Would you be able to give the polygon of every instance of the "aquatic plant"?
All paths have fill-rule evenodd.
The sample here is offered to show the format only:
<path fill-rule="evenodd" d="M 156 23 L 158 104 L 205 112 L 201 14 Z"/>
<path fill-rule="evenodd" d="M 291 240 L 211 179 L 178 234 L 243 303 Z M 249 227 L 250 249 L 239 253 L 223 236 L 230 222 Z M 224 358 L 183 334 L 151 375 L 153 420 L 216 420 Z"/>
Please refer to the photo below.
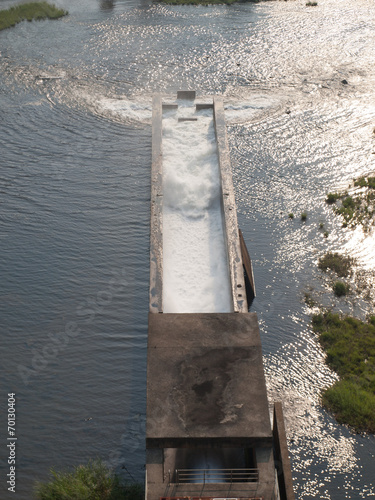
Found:
<path fill-rule="evenodd" d="M 375 212 L 375 177 L 366 177 L 362 176 L 357 179 L 354 179 L 354 187 L 367 188 L 364 192 L 356 193 L 350 195 L 346 192 L 342 194 L 334 193 L 328 193 L 326 200 L 327 204 L 332 204 L 341 199 L 341 204 L 334 209 L 337 214 L 342 216 L 344 220 L 343 227 L 354 226 L 361 223 L 366 230 L 370 222 L 373 223 L 373 219 Z"/>
<path fill-rule="evenodd" d="M 8 9 L 0 11 L 0 31 L 13 26 L 25 20 L 30 21 L 34 20 L 53 19 L 57 19 L 68 14 L 68 12 L 57 7 L 46 2 L 32 2 L 15 6 Z"/>
<path fill-rule="evenodd" d="M 351 272 L 352 267 L 355 262 L 353 258 L 337 253 L 327 252 L 323 257 L 319 258 L 318 262 L 318 266 L 323 272 L 327 272 L 330 270 L 336 273 L 340 277 L 347 277 Z"/>
<path fill-rule="evenodd" d="M 329 410 L 333 412 L 338 422 L 348 424 L 358 431 L 375 432 L 375 316 L 370 317 L 368 322 L 364 322 L 349 316 L 341 316 L 328 311 L 313 316 L 312 321 L 314 331 L 318 334 L 319 341 L 326 352 L 326 362 L 342 379 L 322 393 L 322 403 Z"/>
<path fill-rule="evenodd" d="M 341 196 L 337 193 L 329 193 L 327 194 L 326 203 L 331 204 L 335 203 L 340 197 Z"/>
<path fill-rule="evenodd" d="M 308 307 L 312 307 L 311 308 L 317 305 L 316 302 L 312 296 L 311 293 L 307 292 L 305 292 L 304 295 L 304 301 Z"/>
<path fill-rule="evenodd" d="M 104 500 L 143 500 L 144 496 L 144 489 L 142 485 L 138 484 L 122 484 L 118 476 L 112 473 L 112 471 L 99 460 L 91 461 L 86 465 L 82 465 L 75 467 L 73 472 L 58 472 L 53 469 L 51 471 L 52 479 L 46 483 L 37 483 L 35 486 L 35 498 L 38 500 L 62 500 L 67 499 Z"/>
<path fill-rule="evenodd" d="M 335 281 L 333 285 L 333 289 L 334 293 L 337 297 L 341 297 L 347 295 L 349 291 L 349 286 L 343 282 L 341 281 Z"/>
<path fill-rule="evenodd" d="M 375 189 L 375 177 L 360 177 L 354 181 L 354 185 L 360 187 L 368 187 L 371 189 Z"/>

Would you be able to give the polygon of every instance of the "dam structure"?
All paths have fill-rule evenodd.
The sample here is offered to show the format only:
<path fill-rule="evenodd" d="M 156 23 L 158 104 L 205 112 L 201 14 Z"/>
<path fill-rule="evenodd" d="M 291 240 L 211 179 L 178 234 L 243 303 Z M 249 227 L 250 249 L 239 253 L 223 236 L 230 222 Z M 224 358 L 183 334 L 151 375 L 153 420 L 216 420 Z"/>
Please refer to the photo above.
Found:
<path fill-rule="evenodd" d="M 257 314 L 248 312 L 249 304 L 256 294 L 250 258 L 238 224 L 224 114 L 224 106 L 222 97 L 198 99 L 193 91 L 180 91 L 175 99 L 163 99 L 159 94 L 153 97 L 152 137 L 150 268 L 150 291 L 147 370 L 146 459 L 146 500 L 233 500 L 237 499 L 294 500 L 292 481 L 281 403 L 274 403 L 272 427 L 266 387 Z"/>

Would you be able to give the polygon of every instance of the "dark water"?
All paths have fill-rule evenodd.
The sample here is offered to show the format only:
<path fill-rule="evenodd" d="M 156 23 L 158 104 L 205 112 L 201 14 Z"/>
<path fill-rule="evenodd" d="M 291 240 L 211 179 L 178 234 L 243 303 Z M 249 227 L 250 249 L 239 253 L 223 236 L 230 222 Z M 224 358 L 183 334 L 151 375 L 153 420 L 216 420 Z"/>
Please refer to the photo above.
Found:
<path fill-rule="evenodd" d="M 297 499 L 374 498 L 375 438 L 356 435 L 334 421 L 319 405 L 319 390 L 335 381 L 309 328 L 311 311 L 303 302 L 304 291 L 310 291 L 321 303 L 365 317 L 374 307 L 373 289 L 375 257 L 373 234 L 345 229 L 324 202 L 325 192 L 346 187 L 352 178 L 375 169 L 375 147 L 372 131 L 375 125 L 373 48 L 375 39 L 375 11 L 373 1 L 320 0 L 318 8 L 307 8 L 304 1 L 211 7 L 168 7 L 141 0 L 126 1 L 60 0 L 57 4 L 68 9 L 71 15 L 57 22 L 24 23 L 0 34 L 0 41 L 1 365 L 1 394 L 4 408 L 8 392 L 17 393 L 17 492 L 13 498 L 30 499 L 33 480 L 45 480 L 52 465 L 60 469 L 99 456 L 128 477 L 144 480 L 144 433 L 148 291 L 148 254 L 151 135 L 151 97 L 153 92 L 173 93 L 180 88 L 195 88 L 199 94 L 220 93 L 226 96 L 228 127 L 240 221 L 253 261 L 258 295 L 251 308 L 259 315 L 270 400 L 283 399 Z M 351 286 L 358 292 L 346 299 L 333 299 L 329 280 L 317 271 L 317 258 L 327 250 L 346 250 L 358 259 L 358 270 Z M 13 497 L 5 491 L 7 421 L 2 411 L 0 456 L 2 468 L 1 498 Z M 298 219 L 304 209 L 309 215 L 305 224 Z M 364 288 L 359 295 L 357 279 L 361 278 Z M 11 5 L 12 1 L 0 1 L 1 8 Z"/>

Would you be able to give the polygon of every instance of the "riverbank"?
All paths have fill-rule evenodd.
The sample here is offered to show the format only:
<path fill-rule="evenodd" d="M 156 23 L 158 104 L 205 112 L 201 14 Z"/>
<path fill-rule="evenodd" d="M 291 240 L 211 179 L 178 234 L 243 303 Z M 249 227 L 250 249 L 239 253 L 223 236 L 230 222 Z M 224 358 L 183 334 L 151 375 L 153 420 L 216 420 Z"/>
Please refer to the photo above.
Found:
<path fill-rule="evenodd" d="M 313 315 L 312 322 L 314 331 L 318 334 L 318 338 L 321 345 L 326 352 L 326 363 L 340 376 L 340 380 L 323 392 L 322 397 L 322 402 L 325 407 L 334 414 L 339 423 L 348 425 L 358 432 L 368 432 L 375 433 L 375 316 L 371 316 L 367 323 L 348 316 L 341 316 L 328 311 Z"/>
<path fill-rule="evenodd" d="M 9 9 L 0 11 L 0 31 L 12 27 L 25 20 L 30 21 L 34 20 L 57 19 L 63 17 L 69 13 L 63 9 L 59 9 L 53 5 L 49 4 L 46 2 L 33 2 L 16 6 Z"/>

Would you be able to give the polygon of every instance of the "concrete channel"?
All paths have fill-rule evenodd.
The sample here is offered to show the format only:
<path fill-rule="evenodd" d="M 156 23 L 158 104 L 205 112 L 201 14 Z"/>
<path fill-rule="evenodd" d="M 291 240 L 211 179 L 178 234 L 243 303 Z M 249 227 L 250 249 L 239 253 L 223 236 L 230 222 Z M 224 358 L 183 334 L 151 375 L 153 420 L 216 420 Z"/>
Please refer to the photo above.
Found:
<path fill-rule="evenodd" d="M 263 366 L 261 344 L 257 314 L 248 312 L 248 302 L 255 297 L 255 287 L 250 258 L 242 235 L 239 231 L 224 113 L 223 99 L 219 97 L 197 99 L 194 91 L 178 92 L 177 99 L 163 99 L 159 94 L 153 98 L 151 193 L 150 284 L 147 375 L 146 460 L 146 500 L 216 500 L 234 499 L 294 500 L 291 471 L 281 403 L 275 403 L 272 429 Z M 219 183 L 219 203 L 228 279 L 229 307 L 226 311 L 206 309 L 202 300 L 202 309 L 180 313 L 179 304 L 171 303 L 164 286 L 171 282 L 164 278 L 171 259 L 165 259 L 165 248 L 169 243 L 165 238 L 167 221 L 163 205 L 167 195 L 163 181 L 163 121 L 167 115 L 175 118 L 176 127 L 192 126 L 203 117 L 212 121 L 215 133 L 215 151 L 217 156 Z M 180 107 L 191 107 L 188 116 L 179 116 Z M 184 269 L 183 280 L 189 280 L 189 269 Z M 202 141 L 208 140 L 203 134 Z"/>

